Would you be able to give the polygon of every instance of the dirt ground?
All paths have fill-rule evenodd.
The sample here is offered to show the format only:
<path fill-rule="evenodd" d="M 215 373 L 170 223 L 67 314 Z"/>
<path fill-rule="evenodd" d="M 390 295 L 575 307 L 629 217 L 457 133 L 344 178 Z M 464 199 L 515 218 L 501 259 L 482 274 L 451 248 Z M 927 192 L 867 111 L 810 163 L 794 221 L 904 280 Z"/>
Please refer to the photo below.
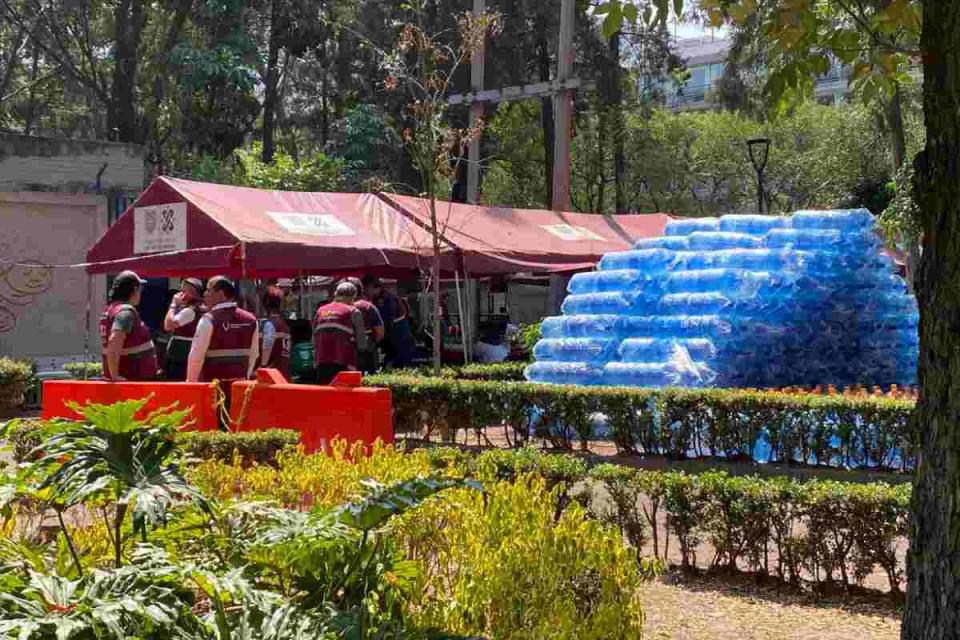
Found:
<path fill-rule="evenodd" d="M 814 602 L 807 595 L 779 592 L 774 588 L 759 586 L 750 578 L 714 578 L 707 576 L 686 577 L 672 572 L 644 587 L 643 596 L 646 615 L 646 639 L 693 640 L 894 640 L 899 637 L 900 613 L 890 600 L 881 598 L 821 600 Z"/>

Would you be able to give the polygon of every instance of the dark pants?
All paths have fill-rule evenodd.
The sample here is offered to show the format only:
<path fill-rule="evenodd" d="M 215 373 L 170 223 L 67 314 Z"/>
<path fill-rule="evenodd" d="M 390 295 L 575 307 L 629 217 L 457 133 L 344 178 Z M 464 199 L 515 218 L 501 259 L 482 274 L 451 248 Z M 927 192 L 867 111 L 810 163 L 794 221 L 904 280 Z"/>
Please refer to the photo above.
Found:
<path fill-rule="evenodd" d="M 315 370 L 315 383 L 321 385 L 329 385 L 339 372 L 348 370 L 348 366 L 336 363 L 317 363 Z"/>
<path fill-rule="evenodd" d="M 376 349 L 368 351 L 358 351 L 358 369 L 365 374 L 371 374 L 375 373 L 378 367 L 378 353 Z"/>
<path fill-rule="evenodd" d="M 171 360 L 168 358 L 165 363 L 165 379 L 173 381 L 185 381 L 187 372 L 187 361 L 185 360 L 180 361 L 176 360 Z"/>

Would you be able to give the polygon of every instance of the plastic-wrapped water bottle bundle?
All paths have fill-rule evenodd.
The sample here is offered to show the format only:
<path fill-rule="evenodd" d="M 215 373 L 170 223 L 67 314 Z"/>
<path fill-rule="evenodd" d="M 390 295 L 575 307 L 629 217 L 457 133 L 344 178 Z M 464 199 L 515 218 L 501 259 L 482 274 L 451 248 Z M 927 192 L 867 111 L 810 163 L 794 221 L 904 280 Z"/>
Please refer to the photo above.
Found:
<path fill-rule="evenodd" d="M 650 386 L 744 386 L 775 387 L 822 384 L 916 384 L 918 308 L 874 230 L 874 218 L 866 209 L 832 211 L 799 211 L 791 216 L 729 215 L 718 218 L 682 219 L 669 221 L 663 237 L 638 240 L 633 250 L 604 255 L 596 271 L 572 277 L 562 316 L 545 319 L 527 378 L 548 383 Z"/>

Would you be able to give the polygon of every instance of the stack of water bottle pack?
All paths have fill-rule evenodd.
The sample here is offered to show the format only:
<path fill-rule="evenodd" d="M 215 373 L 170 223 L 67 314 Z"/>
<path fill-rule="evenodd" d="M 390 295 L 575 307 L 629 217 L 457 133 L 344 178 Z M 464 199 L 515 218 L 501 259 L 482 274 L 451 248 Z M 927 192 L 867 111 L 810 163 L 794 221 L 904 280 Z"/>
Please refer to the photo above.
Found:
<path fill-rule="evenodd" d="M 828 211 L 799 211 L 790 216 L 728 215 L 717 218 L 679 219 L 669 222 L 662 237 L 639 240 L 632 251 L 605 254 L 596 271 L 572 277 L 560 317 L 546 318 L 527 376 L 532 381 L 564 384 L 654 386 L 772 387 L 826 384 L 908 385 L 916 383 L 918 313 L 915 302 L 875 232 L 873 216 L 865 209 Z"/>

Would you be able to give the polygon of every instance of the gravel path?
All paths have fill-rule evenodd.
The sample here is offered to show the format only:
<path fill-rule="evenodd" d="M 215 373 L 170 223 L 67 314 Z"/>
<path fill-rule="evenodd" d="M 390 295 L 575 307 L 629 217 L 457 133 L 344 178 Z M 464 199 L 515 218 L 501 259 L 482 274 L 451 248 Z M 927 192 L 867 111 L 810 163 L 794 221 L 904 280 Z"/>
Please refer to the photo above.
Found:
<path fill-rule="evenodd" d="M 760 587 L 748 579 L 740 580 L 724 578 L 722 582 L 708 577 L 681 578 L 675 574 L 669 574 L 645 587 L 643 596 L 647 620 L 645 637 L 654 640 L 894 640 L 899 638 L 900 616 L 888 599 L 821 601 L 813 605 L 806 596 L 778 593 L 774 589 Z"/>

